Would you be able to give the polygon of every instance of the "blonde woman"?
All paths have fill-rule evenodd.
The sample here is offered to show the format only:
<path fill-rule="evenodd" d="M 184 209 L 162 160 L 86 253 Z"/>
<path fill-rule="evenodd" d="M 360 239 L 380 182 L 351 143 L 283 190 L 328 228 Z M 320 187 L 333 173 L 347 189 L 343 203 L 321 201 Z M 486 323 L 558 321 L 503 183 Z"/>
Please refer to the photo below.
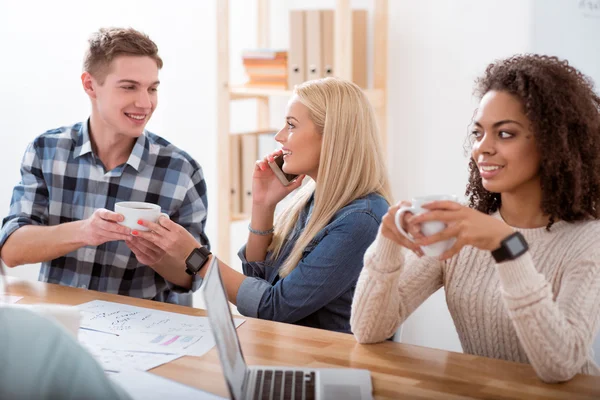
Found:
<path fill-rule="evenodd" d="M 248 242 L 239 252 L 244 274 L 239 273 L 219 261 L 229 300 L 236 305 L 242 315 L 350 333 L 350 310 L 356 282 L 363 265 L 362 258 L 370 243 L 375 239 L 381 219 L 388 209 L 391 198 L 384 158 L 372 108 L 361 89 L 352 83 L 333 78 L 325 78 L 297 86 L 287 108 L 285 127 L 278 132 L 275 138 L 284 148 L 257 161 L 253 176 L 253 201 Z M 162 217 L 157 224 L 141 221 L 151 232 L 133 232 L 134 238 L 142 245 L 151 242 L 179 261 L 182 269 L 204 276 L 211 255 L 182 227 Z M 277 156 L 284 156 L 283 172 L 300 176 L 289 186 L 282 185 L 267 164 Z M 289 205 L 275 217 L 275 206 L 300 185 L 305 178 L 309 180 L 291 200 Z"/>

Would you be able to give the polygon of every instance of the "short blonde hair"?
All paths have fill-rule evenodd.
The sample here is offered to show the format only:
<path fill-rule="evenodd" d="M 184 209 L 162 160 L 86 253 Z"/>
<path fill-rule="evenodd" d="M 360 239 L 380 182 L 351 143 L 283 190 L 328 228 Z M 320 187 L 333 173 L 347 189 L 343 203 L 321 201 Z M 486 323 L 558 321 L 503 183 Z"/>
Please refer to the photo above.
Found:
<path fill-rule="evenodd" d="M 147 35 L 132 28 L 102 28 L 97 32 L 93 33 L 88 40 L 89 46 L 84 59 L 84 71 L 88 72 L 102 84 L 105 78 L 108 73 L 111 62 L 117 57 L 122 55 L 139 56 L 147 56 L 151 58 L 156 62 L 159 69 L 163 67 L 163 62 L 158 53 L 158 47 Z"/>

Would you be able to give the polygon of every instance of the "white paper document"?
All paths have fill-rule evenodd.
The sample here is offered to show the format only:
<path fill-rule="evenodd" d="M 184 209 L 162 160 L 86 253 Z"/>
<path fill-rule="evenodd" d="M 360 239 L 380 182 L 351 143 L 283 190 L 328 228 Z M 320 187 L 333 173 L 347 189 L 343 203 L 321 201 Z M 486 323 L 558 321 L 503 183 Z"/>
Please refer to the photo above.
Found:
<path fill-rule="evenodd" d="M 130 371 L 117 374 L 110 374 L 109 378 L 124 389 L 130 396 L 134 400 L 163 400 L 167 399 L 190 400 L 220 400 L 224 398 L 176 382 L 150 373 L 137 371 Z"/>
<path fill-rule="evenodd" d="M 109 372 L 124 372 L 134 370 L 146 371 L 181 357 L 181 355 L 160 353 L 142 352 L 101 348 L 89 350 L 92 354 L 101 365 L 104 371 Z"/>
<path fill-rule="evenodd" d="M 206 353 L 215 345 L 211 335 L 200 336 L 188 335 L 153 333 L 141 333 L 127 332 L 111 339 L 110 347 L 116 349 L 123 349 L 143 351 L 162 352 L 184 355 L 189 355 L 200 356 Z"/>
<path fill-rule="evenodd" d="M 119 372 L 131 370 L 138 370 L 145 371 L 159 366 L 174 360 L 182 356 L 181 354 L 176 354 L 165 352 L 139 351 L 128 349 L 123 346 L 114 346 L 114 340 L 115 336 L 100 332 L 83 329 L 80 328 L 78 336 L 79 341 L 94 357 L 101 365 L 104 371 L 109 372 Z"/>
<path fill-rule="evenodd" d="M 23 297 L 18 296 L 6 295 L 0 294 L 0 304 L 3 303 L 13 304 L 16 303 L 22 299 Z"/>
<path fill-rule="evenodd" d="M 93 337 L 94 345 L 98 346 L 99 339 L 105 348 L 125 350 L 200 356 L 209 351 L 215 344 L 208 318 L 191 316 L 97 300 L 79 305 L 82 315 L 81 328 L 90 332 L 102 332 L 106 335 L 100 339 Z M 237 327 L 243 323 L 244 319 L 233 319 Z"/>

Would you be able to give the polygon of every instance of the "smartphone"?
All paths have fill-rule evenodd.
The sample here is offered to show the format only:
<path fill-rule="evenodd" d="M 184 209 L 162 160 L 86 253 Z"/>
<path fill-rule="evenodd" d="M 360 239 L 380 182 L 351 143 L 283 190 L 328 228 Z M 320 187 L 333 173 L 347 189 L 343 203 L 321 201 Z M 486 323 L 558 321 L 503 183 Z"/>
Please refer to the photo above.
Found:
<path fill-rule="evenodd" d="M 287 186 L 294 180 L 298 177 L 298 175 L 288 174 L 282 171 L 282 167 L 284 163 L 283 155 L 275 157 L 274 162 L 270 162 L 268 163 L 270 167 L 280 181 L 284 186 Z"/>

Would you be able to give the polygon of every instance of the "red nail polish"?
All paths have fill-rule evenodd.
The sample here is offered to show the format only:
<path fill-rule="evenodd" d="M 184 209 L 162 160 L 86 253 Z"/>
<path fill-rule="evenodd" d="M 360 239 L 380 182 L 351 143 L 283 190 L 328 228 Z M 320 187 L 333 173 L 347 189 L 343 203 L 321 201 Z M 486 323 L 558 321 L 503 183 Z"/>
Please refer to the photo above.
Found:
<path fill-rule="evenodd" d="M 137 236 L 139 234 L 137 230 L 133 230 L 132 233 L 132 235 Z"/>
<path fill-rule="evenodd" d="M 141 219 L 136 222 L 140 225 L 143 225 L 143 221 Z"/>

